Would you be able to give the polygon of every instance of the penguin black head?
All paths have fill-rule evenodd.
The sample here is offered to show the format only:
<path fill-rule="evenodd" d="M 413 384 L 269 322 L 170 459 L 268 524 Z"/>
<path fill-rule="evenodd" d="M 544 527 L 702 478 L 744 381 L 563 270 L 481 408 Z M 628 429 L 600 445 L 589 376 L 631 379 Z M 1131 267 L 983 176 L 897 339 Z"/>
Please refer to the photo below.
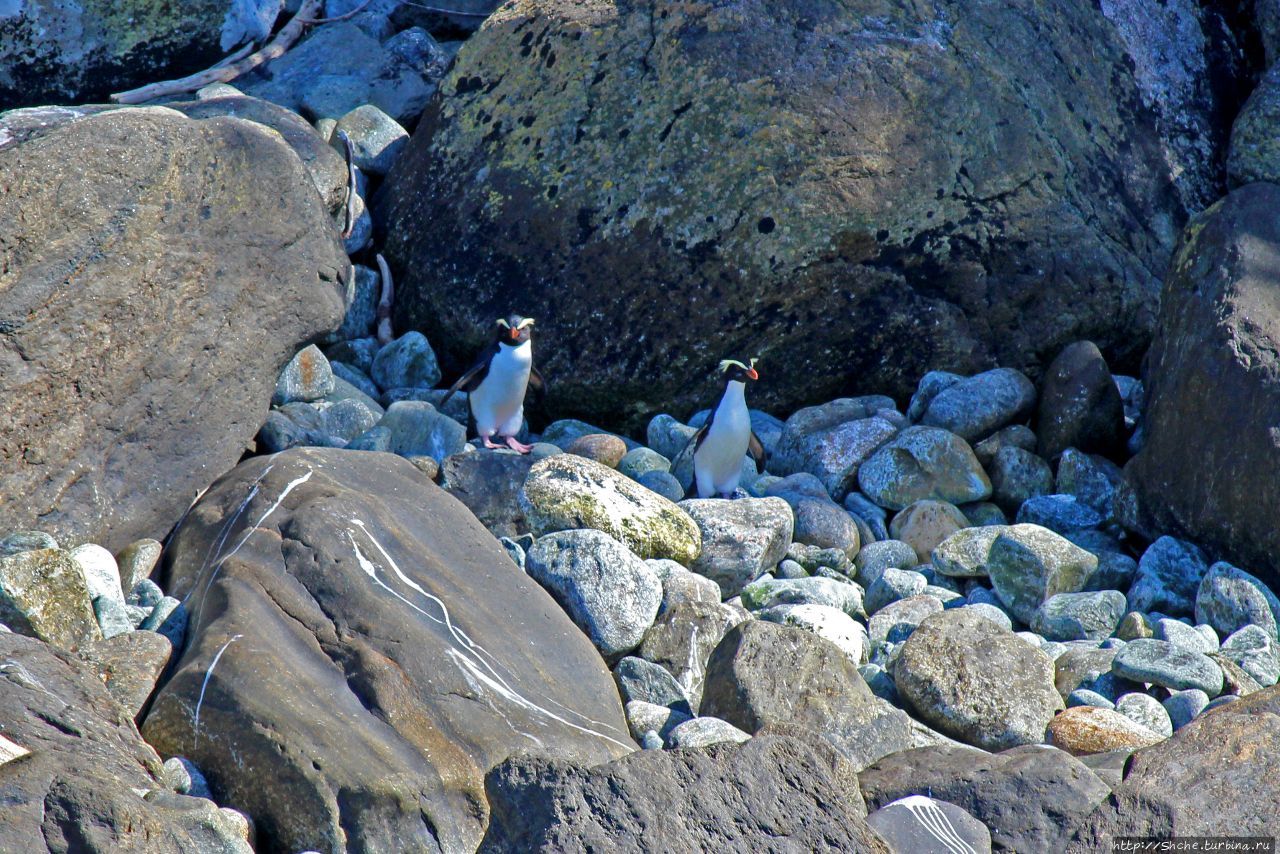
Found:
<path fill-rule="evenodd" d="M 748 365 L 736 360 L 728 359 L 720 362 L 719 369 L 725 382 L 736 381 L 743 382 L 759 380 L 759 376 L 755 368 L 757 358 L 751 358 Z"/>
<path fill-rule="evenodd" d="M 529 341 L 534 323 L 534 319 L 522 317 L 512 313 L 505 318 L 499 318 L 495 321 L 494 332 L 495 341 L 510 346 L 518 346 Z"/>

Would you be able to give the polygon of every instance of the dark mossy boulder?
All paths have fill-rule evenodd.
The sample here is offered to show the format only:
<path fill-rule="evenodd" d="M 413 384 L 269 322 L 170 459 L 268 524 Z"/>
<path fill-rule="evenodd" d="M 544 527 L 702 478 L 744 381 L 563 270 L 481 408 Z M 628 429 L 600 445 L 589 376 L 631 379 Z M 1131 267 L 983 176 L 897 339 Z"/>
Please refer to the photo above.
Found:
<path fill-rule="evenodd" d="M 397 277 L 397 323 L 442 341 L 446 372 L 464 370 L 495 318 L 515 308 L 540 319 L 540 360 L 557 404 L 603 424 L 635 424 L 661 406 L 693 410 L 706 405 L 716 362 L 727 355 L 762 357 L 753 404 L 779 410 L 860 390 L 888 391 L 905 399 L 924 370 L 939 367 L 970 373 L 997 363 L 1034 370 L 1071 340 L 1094 339 L 1117 365 L 1133 364 L 1150 335 L 1162 273 L 1184 217 L 1154 121 L 1144 106 L 1125 47 L 1112 25 L 1085 0 L 975 9 L 961 1 L 922 5 L 899 0 L 667 3 L 520 0 L 503 5 L 466 44 L 376 203 Z"/>
<path fill-rule="evenodd" d="M 1274 475 L 1280 463 L 1280 298 L 1276 259 L 1280 254 L 1280 185 L 1260 181 L 1237 189 L 1188 225 L 1165 288 L 1158 331 L 1148 357 L 1144 446 L 1125 471 L 1139 498 L 1138 525 L 1154 532 L 1184 537 L 1274 585 L 1280 580 L 1280 530 L 1275 523 L 1275 508 L 1280 505 L 1280 482 Z"/>
<path fill-rule="evenodd" d="M 184 0 L 178 4 L 151 0 L 10 0 L 0 4 L 0 108 L 52 103 L 102 102 L 108 94 L 159 80 L 180 77 L 213 64 L 226 52 L 220 44 L 229 6 L 242 4 L 219 0 Z"/>

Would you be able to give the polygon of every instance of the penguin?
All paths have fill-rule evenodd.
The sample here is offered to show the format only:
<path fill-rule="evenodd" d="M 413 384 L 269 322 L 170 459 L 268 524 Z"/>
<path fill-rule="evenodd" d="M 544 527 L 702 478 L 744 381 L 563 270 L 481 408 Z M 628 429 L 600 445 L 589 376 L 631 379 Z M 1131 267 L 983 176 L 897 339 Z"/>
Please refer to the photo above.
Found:
<path fill-rule="evenodd" d="M 763 445 L 751 428 L 750 417 L 745 400 L 746 382 L 759 379 L 754 358 L 747 364 L 734 360 L 723 360 L 718 367 L 724 381 L 724 390 L 718 403 L 691 441 L 694 446 L 693 459 L 696 491 L 699 498 L 709 498 L 716 494 L 726 498 L 732 498 L 740 480 L 743 456 L 749 452 L 756 464 L 757 472 L 763 472 L 765 463 Z"/>
<path fill-rule="evenodd" d="M 495 320 L 493 341 L 481 354 L 476 363 L 452 385 L 440 404 L 441 409 L 458 389 L 467 390 L 471 417 L 485 448 L 498 449 L 504 446 L 492 442 L 491 438 L 495 433 L 503 438 L 506 445 L 524 455 L 532 451 L 532 445 L 521 443 L 515 437 L 521 428 L 523 420 L 523 404 L 527 388 L 531 386 L 545 394 L 546 383 L 532 362 L 531 336 L 534 319 L 513 315 Z"/>

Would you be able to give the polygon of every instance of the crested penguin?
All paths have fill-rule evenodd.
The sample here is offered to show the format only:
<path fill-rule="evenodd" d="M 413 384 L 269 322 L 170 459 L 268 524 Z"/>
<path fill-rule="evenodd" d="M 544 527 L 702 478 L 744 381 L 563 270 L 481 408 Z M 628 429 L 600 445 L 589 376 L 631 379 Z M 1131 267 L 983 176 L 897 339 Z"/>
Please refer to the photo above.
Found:
<path fill-rule="evenodd" d="M 699 498 L 708 498 L 716 494 L 731 499 L 740 481 L 744 454 L 751 454 L 758 472 L 764 471 L 764 447 L 752 429 L 745 397 L 746 382 L 759 379 L 754 358 L 747 364 L 734 360 L 723 360 L 718 367 L 724 381 L 724 390 L 717 405 L 709 414 L 705 423 L 692 438 L 694 446 L 693 460 L 696 490 Z"/>
<path fill-rule="evenodd" d="M 513 315 L 495 320 L 493 341 L 481 354 L 476 363 L 452 385 L 440 404 L 441 409 L 458 389 L 467 390 L 471 417 L 485 448 L 496 449 L 504 446 L 490 441 L 494 434 L 501 436 L 507 446 L 525 455 L 532 450 L 532 445 L 521 443 L 515 437 L 521 428 L 523 420 L 523 402 L 529 385 L 545 393 L 545 381 L 532 363 L 531 336 L 534 319 Z"/>

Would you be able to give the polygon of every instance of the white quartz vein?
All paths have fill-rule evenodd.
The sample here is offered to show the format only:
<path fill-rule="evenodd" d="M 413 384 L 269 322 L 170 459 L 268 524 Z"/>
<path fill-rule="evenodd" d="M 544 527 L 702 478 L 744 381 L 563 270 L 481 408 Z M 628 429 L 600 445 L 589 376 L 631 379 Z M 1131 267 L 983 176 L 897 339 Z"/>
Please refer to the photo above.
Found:
<path fill-rule="evenodd" d="M 625 748 L 630 746 L 604 733 L 575 723 L 558 714 L 535 703 L 522 695 L 502 678 L 490 663 L 495 658 L 454 626 L 445 603 L 437 597 L 428 593 L 404 574 L 384 547 L 367 529 L 361 520 L 350 520 L 382 555 L 398 580 L 439 607 L 442 616 L 431 614 L 392 588 L 378 576 L 378 568 L 360 547 L 352 533 L 347 532 L 359 565 L 375 584 L 411 608 L 434 622 L 446 626 L 454 647 L 448 651 L 450 658 L 462 671 L 487 688 L 495 695 L 520 708 L 573 729 L 608 741 Z"/>
<path fill-rule="evenodd" d="M 204 677 L 195 710 L 193 721 L 195 747 L 198 747 L 200 732 L 200 712 L 207 687 L 214 670 L 223 654 L 232 643 L 244 636 L 241 634 L 236 634 L 226 641 L 214 657 L 209 666 Z"/>

